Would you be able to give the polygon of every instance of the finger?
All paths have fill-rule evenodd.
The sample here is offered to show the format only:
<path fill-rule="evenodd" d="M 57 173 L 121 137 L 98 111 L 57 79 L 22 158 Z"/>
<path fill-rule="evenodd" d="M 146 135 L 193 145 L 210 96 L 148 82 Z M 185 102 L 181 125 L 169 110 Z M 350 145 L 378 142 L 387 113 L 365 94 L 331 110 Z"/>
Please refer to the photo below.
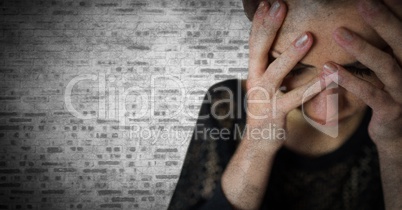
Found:
<path fill-rule="evenodd" d="M 359 98 L 363 101 L 370 107 L 374 110 L 380 112 L 387 109 L 393 100 L 390 95 L 386 92 L 380 89 L 369 82 L 357 77 L 339 65 L 331 62 L 324 65 L 324 69 L 333 69 L 330 71 L 336 71 L 338 75 L 338 84 Z"/>
<path fill-rule="evenodd" d="M 250 37 L 249 42 L 249 78 L 257 78 L 261 76 L 265 71 L 268 64 L 268 54 L 269 50 L 284 19 L 286 11 L 286 5 L 281 1 L 276 1 L 270 8 L 266 2 L 261 2 L 259 7 L 254 15 Z"/>
<path fill-rule="evenodd" d="M 402 70 L 397 61 L 389 54 L 377 48 L 355 34 L 351 32 L 344 28 L 338 28 L 334 33 L 334 38 L 340 46 L 344 48 L 347 52 L 354 56 L 357 60 L 368 68 L 375 72 L 377 76 L 385 86 L 387 90 L 391 93 L 400 95 L 397 97 L 401 97 L 400 89 L 400 84 L 402 84 Z"/>
<path fill-rule="evenodd" d="M 402 0 L 384 0 L 384 2 L 393 13 L 400 19 L 402 19 Z"/>
<path fill-rule="evenodd" d="M 285 77 L 291 70 L 306 54 L 312 45 L 313 41 L 312 35 L 309 33 L 304 33 L 295 40 L 276 60 L 271 63 L 264 75 L 264 81 L 267 81 L 268 84 L 270 84 L 272 89 L 277 90 Z"/>
<path fill-rule="evenodd" d="M 280 98 L 278 100 L 278 104 L 281 104 L 280 110 L 285 113 L 287 113 L 292 110 L 300 106 L 304 103 L 308 101 L 316 95 L 322 91 L 334 81 L 336 81 L 336 77 L 337 75 L 332 72 L 322 72 L 321 74 L 311 80 L 306 84 L 290 91 L 285 94 Z"/>
<path fill-rule="evenodd" d="M 386 41 L 393 50 L 396 57 L 398 61 L 402 61 L 402 44 L 401 40 L 402 34 L 402 23 L 385 5 L 381 3 L 377 0 L 360 0 L 358 9 L 361 14 L 363 18 L 369 25 L 373 27 L 376 32 Z"/>

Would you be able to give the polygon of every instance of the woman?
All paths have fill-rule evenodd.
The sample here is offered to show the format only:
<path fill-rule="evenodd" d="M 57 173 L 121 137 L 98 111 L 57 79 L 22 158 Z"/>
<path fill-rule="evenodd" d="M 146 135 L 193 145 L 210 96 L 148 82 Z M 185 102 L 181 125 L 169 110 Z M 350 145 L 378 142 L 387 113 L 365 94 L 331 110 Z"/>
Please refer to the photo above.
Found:
<path fill-rule="evenodd" d="M 402 91 L 398 88 L 402 81 L 402 22 L 402 2 L 397 0 L 381 3 L 373 0 L 347 1 L 323 0 L 261 2 L 243 0 L 246 15 L 253 21 L 249 44 L 249 73 L 247 81 L 225 81 L 211 87 L 205 98 L 177 187 L 171 201 L 170 209 L 231 209 L 402 209 Z"/>

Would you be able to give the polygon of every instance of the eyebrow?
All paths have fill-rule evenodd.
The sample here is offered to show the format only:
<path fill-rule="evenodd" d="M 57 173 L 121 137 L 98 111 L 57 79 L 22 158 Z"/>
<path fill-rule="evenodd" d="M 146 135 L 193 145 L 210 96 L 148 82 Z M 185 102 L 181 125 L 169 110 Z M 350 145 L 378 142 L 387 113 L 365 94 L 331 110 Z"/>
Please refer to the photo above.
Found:
<path fill-rule="evenodd" d="M 367 68 L 367 67 L 358 61 L 356 61 L 354 62 L 345 64 L 341 64 L 342 67 L 347 68 L 359 68 L 364 69 L 362 68 Z M 314 68 L 315 66 L 307 64 L 301 63 L 303 62 L 298 62 L 298 64 L 296 64 L 303 68 Z M 280 55 L 281 55 L 281 53 L 275 50 L 270 51 L 273 52 L 274 52 Z M 273 54 L 269 55 L 271 57 L 277 59 L 272 55 Z"/>

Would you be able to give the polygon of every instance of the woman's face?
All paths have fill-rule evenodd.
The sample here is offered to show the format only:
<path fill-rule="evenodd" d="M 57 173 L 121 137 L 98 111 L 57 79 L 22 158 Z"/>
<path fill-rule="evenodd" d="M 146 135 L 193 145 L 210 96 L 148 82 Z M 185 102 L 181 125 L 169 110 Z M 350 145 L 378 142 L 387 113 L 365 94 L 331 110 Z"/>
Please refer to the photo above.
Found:
<path fill-rule="evenodd" d="M 367 25 L 359 15 L 354 5 L 345 5 L 341 4 L 337 9 L 332 9 L 327 6 L 315 4 L 310 6 L 300 3 L 305 1 L 288 1 L 288 13 L 284 23 L 270 52 L 271 58 L 276 58 L 290 46 L 291 42 L 303 32 L 308 31 L 312 33 L 314 37 L 314 44 L 308 53 L 284 80 L 283 83 L 287 88 L 288 91 L 298 87 L 306 83 L 321 72 L 324 64 L 330 60 L 345 67 L 359 78 L 366 80 L 381 88 L 382 84 L 377 78 L 374 73 L 370 71 L 363 65 L 358 63 L 355 58 L 350 55 L 339 46 L 333 38 L 333 33 L 335 29 L 342 26 L 347 28 L 355 32 L 382 50 L 385 46 L 383 40 Z M 318 123 L 325 124 L 326 121 L 332 121 L 331 116 L 327 117 L 327 113 L 331 115 L 337 112 L 340 123 L 364 111 L 366 106 L 361 100 L 340 86 L 337 88 L 325 90 L 303 105 L 304 113 Z M 328 95 L 338 94 L 338 103 L 335 99 L 327 101 Z"/>

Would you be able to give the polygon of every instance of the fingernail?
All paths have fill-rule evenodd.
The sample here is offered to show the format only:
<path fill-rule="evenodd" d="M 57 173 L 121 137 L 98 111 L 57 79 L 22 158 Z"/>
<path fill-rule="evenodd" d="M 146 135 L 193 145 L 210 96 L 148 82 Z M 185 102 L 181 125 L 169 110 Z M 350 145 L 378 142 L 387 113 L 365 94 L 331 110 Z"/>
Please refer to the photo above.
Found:
<path fill-rule="evenodd" d="M 259 4 L 258 9 L 261 9 L 265 4 L 264 0 L 263 2 L 262 0 Z"/>
<path fill-rule="evenodd" d="M 280 7 L 280 3 L 278 1 L 274 1 L 276 2 L 271 6 L 269 13 L 269 14 L 271 17 L 275 17 L 278 12 Z"/>
<path fill-rule="evenodd" d="M 342 28 L 343 29 L 338 30 L 339 34 L 340 34 L 342 39 L 345 41 L 349 42 L 353 40 L 354 38 L 353 34 L 347 30 Z"/>
<path fill-rule="evenodd" d="M 295 47 L 299 48 L 302 47 L 307 43 L 308 39 L 308 35 L 307 34 L 303 34 L 305 35 L 300 36 L 297 40 L 295 44 Z"/>
<path fill-rule="evenodd" d="M 327 76 L 328 75 L 332 74 L 336 72 L 337 72 L 338 69 L 336 68 L 338 67 L 330 63 L 327 63 L 323 66 L 324 72 Z"/>
<path fill-rule="evenodd" d="M 262 0 L 259 4 L 258 8 L 257 9 L 257 15 L 262 15 L 262 14 L 264 10 L 265 2 L 263 1 Z"/>

